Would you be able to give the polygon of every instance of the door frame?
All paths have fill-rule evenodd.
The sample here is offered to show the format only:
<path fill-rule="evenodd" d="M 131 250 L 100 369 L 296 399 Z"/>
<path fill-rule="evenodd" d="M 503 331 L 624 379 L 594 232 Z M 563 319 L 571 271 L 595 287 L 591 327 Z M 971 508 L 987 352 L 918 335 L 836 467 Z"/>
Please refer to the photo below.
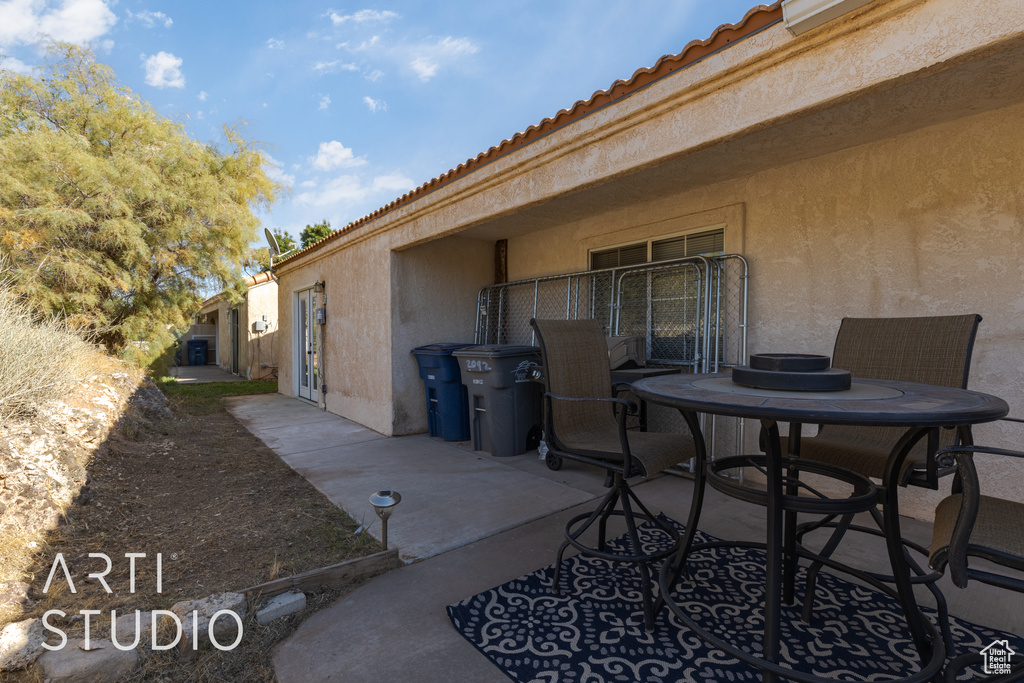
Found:
<path fill-rule="evenodd" d="M 315 402 L 318 402 L 321 379 L 318 375 L 315 352 L 310 351 L 308 341 L 311 337 L 316 352 L 322 350 L 322 340 L 318 338 L 319 332 L 315 316 L 317 297 L 313 284 L 293 290 L 293 371 L 294 375 L 293 390 L 296 397 Z M 303 307 L 306 314 L 303 321 Z"/>

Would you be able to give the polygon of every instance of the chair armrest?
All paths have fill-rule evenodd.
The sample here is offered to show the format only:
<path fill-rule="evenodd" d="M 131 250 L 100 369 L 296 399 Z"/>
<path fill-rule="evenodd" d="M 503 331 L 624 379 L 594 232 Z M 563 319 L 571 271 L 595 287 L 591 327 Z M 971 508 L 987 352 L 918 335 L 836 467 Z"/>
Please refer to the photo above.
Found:
<path fill-rule="evenodd" d="M 624 406 L 633 414 L 639 409 L 636 403 L 629 400 L 616 397 L 597 398 L 595 397 L 566 397 L 557 395 L 550 392 L 545 392 L 544 396 L 551 399 L 569 402 L 603 402 L 612 403 Z"/>
<path fill-rule="evenodd" d="M 637 404 L 632 401 L 615 397 L 598 398 L 594 397 L 566 397 L 557 395 L 550 392 L 545 392 L 544 396 L 547 400 L 547 407 L 545 425 L 551 436 L 557 441 L 560 441 L 551 426 L 551 408 L 553 401 L 576 402 L 588 402 L 609 403 L 615 405 L 623 406 L 626 410 L 619 410 L 617 416 L 618 432 L 623 458 L 623 468 L 626 477 L 630 476 L 633 469 L 633 461 L 627 435 L 626 419 L 628 415 L 635 414 L 638 410 Z"/>
<path fill-rule="evenodd" d="M 612 388 L 615 392 L 627 391 L 631 390 L 632 384 L 628 382 L 623 382 L 622 381 L 613 383 Z"/>
<path fill-rule="evenodd" d="M 958 465 L 961 459 L 957 454 L 971 453 L 978 453 L 1000 455 L 1012 457 L 1024 458 L 1024 452 L 1017 451 L 1006 449 L 973 445 L 956 445 L 940 449 L 936 452 L 935 457 L 943 467 L 949 467 L 954 465 Z"/>
<path fill-rule="evenodd" d="M 977 519 L 980 502 L 980 484 L 973 461 L 973 452 L 995 452 L 1005 450 L 979 446 L 957 445 L 938 450 L 935 455 L 935 460 L 945 468 L 956 464 L 961 490 L 960 506 L 952 533 L 946 559 L 953 584 L 961 588 L 966 587 L 968 580 L 967 551 L 973 529 Z"/>

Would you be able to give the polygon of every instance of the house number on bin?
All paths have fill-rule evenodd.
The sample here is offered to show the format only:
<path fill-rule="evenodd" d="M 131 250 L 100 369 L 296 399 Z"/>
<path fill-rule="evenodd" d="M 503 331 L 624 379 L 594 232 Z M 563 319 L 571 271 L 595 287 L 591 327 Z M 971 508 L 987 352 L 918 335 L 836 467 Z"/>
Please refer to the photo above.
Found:
<path fill-rule="evenodd" d="M 466 367 L 467 371 L 485 372 L 492 370 L 486 361 L 477 359 L 471 359 L 466 361 Z"/>

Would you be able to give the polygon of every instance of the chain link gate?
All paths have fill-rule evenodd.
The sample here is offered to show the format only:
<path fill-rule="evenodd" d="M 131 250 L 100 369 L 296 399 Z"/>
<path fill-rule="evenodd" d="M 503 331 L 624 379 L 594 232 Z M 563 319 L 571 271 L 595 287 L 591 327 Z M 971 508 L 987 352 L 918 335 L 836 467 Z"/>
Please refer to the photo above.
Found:
<path fill-rule="evenodd" d="M 683 372 L 717 372 L 746 362 L 748 271 L 747 261 L 739 255 L 689 257 L 650 264 L 590 271 L 518 281 L 485 287 L 479 292 L 475 340 L 477 344 L 537 344 L 529 319 L 575 319 L 596 318 L 602 322 L 609 336 L 641 336 L 645 341 L 647 366 L 679 366 Z M 724 417 L 705 417 L 704 429 L 711 459 L 717 451 L 735 454 L 743 451 L 744 421 Z M 681 432 L 687 429 L 678 411 L 651 404 L 648 408 L 648 430 L 660 432 Z"/>

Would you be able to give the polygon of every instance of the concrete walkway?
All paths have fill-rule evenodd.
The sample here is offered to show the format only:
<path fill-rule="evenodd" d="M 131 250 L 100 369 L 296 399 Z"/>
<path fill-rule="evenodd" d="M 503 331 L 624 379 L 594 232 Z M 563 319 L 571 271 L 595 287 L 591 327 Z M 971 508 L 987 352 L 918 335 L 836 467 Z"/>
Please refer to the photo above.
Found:
<path fill-rule="evenodd" d="M 603 473 L 568 462 L 562 471 L 550 472 L 534 453 L 501 459 L 470 451 L 466 444 L 449 444 L 424 436 L 387 438 L 303 402 L 278 395 L 229 398 L 229 409 L 282 457 L 358 520 L 371 518 L 367 497 L 379 488 L 394 488 L 404 496 L 389 525 L 389 542 L 402 549 L 402 558 L 420 560 L 364 583 L 335 604 L 315 614 L 275 650 L 274 663 L 280 683 L 330 681 L 437 681 L 508 682 L 508 678 L 456 632 L 447 617 L 445 606 L 552 563 L 566 520 L 593 507 L 593 498 L 603 492 Z M 1024 597 L 979 584 L 960 591 L 944 579 L 940 584 L 955 615 L 1014 633 L 1024 633 Z M 708 492 L 700 528 L 722 538 L 764 540 L 764 509 Z M 689 480 L 667 475 L 637 484 L 636 491 L 652 510 L 685 521 L 693 485 Z M 838 556 L 859 564 L 886 563 L 884 545 L 855 534 L 849 537 Z M 904 534 L 927 545 L 932 525 L 905 519 Z M 930 603 L 926 592 L 920 593 L 921 603 Z"/>
<path fill-rule="evenodd" d="M 380 539 L 380 524 L 368 500 L 376 490 L 397 490 L 403 498 L 389 521 L 389 545 L 400 548 L 400 558 L 406 562 L 421 560 L 522 525 L 603 495 L 603 478 L 567 469 L 564 474 L 552 473 L 534 454 L 502 459 L 470 451 L 467 443 L 453 444 L 423 435 L 389 438 L 299 400 L 276 394 L 225 398 L 230 412 L 332 501 L 359 522 L 369 525 L 371 534 Z"/>
<path fill-rule="evenodd" d="M 248 381 L 246 378 L 231 374 L 223 370 L 218 365 L 207 365 L 203 366 L 172 366 L 170 369 L 171 376 L 176 378 L 178 382 L 185 383 L 199 383 L 233 381 Z"/>

